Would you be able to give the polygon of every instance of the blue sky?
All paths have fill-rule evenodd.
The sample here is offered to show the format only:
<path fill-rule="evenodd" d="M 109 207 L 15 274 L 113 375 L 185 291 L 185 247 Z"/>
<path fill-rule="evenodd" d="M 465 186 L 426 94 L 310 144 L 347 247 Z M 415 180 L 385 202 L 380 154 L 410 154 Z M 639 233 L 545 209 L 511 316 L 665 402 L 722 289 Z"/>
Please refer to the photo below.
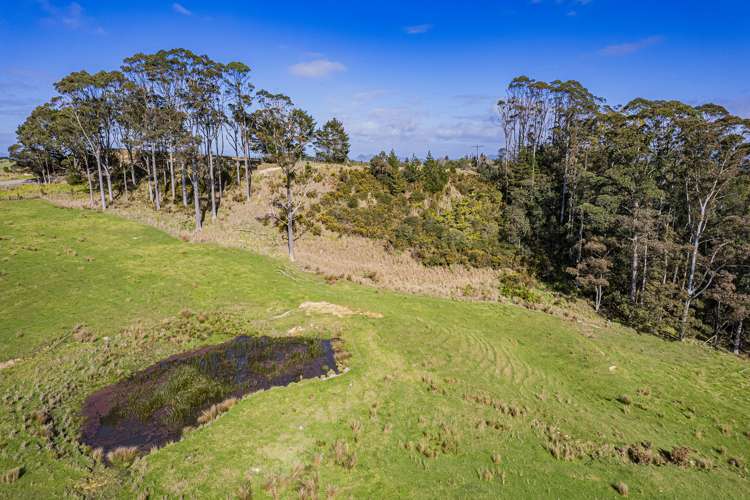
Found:
<path fill-rule="evenodd" d="M 377 2 L 183 0 L 179 2 L 135 0 L 126 1 L 0 0 L 0 156 L 13 141 L 15 128 L 34 107 L 52 96 L 52 83 L 71 71 L 118 68 L 123 58 L 134 53 L 181 46 L 223 62 L 241 60 L 253 68 L 255 86 L 287 94 L 321 123 L 336 115 L 351 133 L 353 157 L 393 148 L 401 155 L 465 155 L 478 143 L 490 154 L 497 151 L 501 138 L 493 106 L 512 77 L 522 74 L 541 80 L 575 79 L 612 104 L 624 103 L 633 98 L 678 99 L 695 104 L 711 101 L 727 106 L 734 113 L 750 117 L 750 1 L 746 0 L 506 0 L 463 2 L 382 0 Z"/>

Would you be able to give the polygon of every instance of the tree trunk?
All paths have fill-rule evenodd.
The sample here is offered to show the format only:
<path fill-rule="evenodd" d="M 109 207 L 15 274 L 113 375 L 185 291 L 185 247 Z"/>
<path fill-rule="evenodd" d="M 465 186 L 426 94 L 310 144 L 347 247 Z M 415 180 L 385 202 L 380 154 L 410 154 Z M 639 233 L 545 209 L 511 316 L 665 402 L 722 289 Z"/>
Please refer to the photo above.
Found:
<path fill-rule="evenodd" d="M 201 211 L 200 198 L 199 179 L 193 161 L 193 168 L 190 177 L 192 185 L 193 191 L 194 205 L 195 227 L 196 231 L 200 231 L 202 228 Z"/>
<path fill-rule="evenodd" d="M 98 170 L 99 186 L 101 201 L 101 206 L 102 210 L 106 210 L 107 207 L 104 190 L 104 182 L 100 154 L 97 152 L 95 156 Z"/>
<path fill-rule="evenodd" d="M 124 192 L 125 197 L 127 200 L 128 196 L 127 177 L 127 172 L 124 168 L 122 174 L 123 172 Z"/>
<path fill-rule="evenodd" d="M 110 203 L 114 202 L 113 201 L 113 195 L 111 177 L 111 173 L 109 169 L 110 168 L 105 168 L 105 173 L 107 181 L 108 198 Z"/>
<path fill-rule="evenodd" d="M 84 162 L 86 170 L 87 181 L 88 185 L 90 201 L 90 206 L 93 207 L 94 205 L 94 201 L 93 188 L 89 166 L 88 157 L 84 155 Z"/>
<path fill-rule="evenodd" d="M 173 204 L 176 199 L 176 190 L 175 181 L 174 166 L 173 153 L 170 148 L 169 155 L 169 163 L 170 175 L 171 185 L 170 183 L 171 191 L 171 200 Z"/>
<path fill-rule="evenodd" d="M 251 176 L 250 174 L 249 163 L 247 146 L 245 143 L 244 150 L 244 164 L 246 183 L 246 198 L 248 202 L 251 197 Z"/>
<path fill-rule="evenodd" d="M 286 179 L 287 203 L 287 228 L 288 250 L 289 258 L 293 263 L 295 259 L 294 250 L 294 213 L 293 202 L 292 183 L 291 176 L 287 174 Z"/>
<path fill-rule="evenodd" d="M 210 191 L 211 211 L 212 221 L 216 220 L 217 214 L 216 204 L 215 185 L 215 180 L 213 158 L 210 141 L 208 147 L 209 171 L 210 183 Z"/>
<path fill-rule="evenodd" d="M 687 299 L 685 301 L 681 321 L 681 327 L 679 336 L 680 340 L 684 340 L 686 336 L 687 332 L 687 323 L 689 316 L 690 308 L 692 300 L 692 296 L 688 295 Z"/>
<path fill-rule="evenodd" d="M 584 221 L 584 213 L 582 209 L 579 209 L 580 215 L 580 219 L 577 250 L 576 261 L 576 265 L 578 265 L 582 258 L 583 237 Z"/>
<path fill-rule="evenodd" d="M 647 283 L 648 267 L 648 245 L 644 243 L 643 256 L 642 278 L 641 291 L 641 304 L 643 304 L 643 299 Z"/>
<path fill-rule="evenodd" d="M 637 297 L 637 284 L 639 260 L 638 257 L 638 244 L 639 238 L 638 227 L 639 203 L 636 199 L 633 209 L 633 218 L 632 222 L 633 226 L 632 249 L 631 260 L 631 279 L 629 296 L 631 303 L 635 304 Z"/>
<path fill-rule="evenodd" d="M 693 238 L 689 265 L 687 271 L 687 289 L 686 287 L 687 297 L 685 303 L 685 310 L 683 313 L 680 336 L 681 340 L 685 338 L 687 326 L 687 321 L 689 313 L 689 308 L 695 294 L 694 285 L 695 274 L 697 262 L 697 258 L 700 244 L 700 233 L 696 232 Z M 702 220 L 698 225 L 702 227 Z"/>
<path fill-rule="evenodd" d="M 734 341 L 733 352 L 738 355 L 740 353 L 742 333 L 743 329 L 743 320 L 740 320 L 737 325 L 735 338 Z"/>
<path fill-rule="evenodd" d="M 148 155 L 144 155 L 144 160 L 146 168 L 147 174 L 146 178 L 147 180 L 147 184 L 148 188 L 149 198 L 152 203 L 155 203 L 155 199 L 153 190 L 151 173 L 151 169 Z"/>
<path fill-rule="evenodd" d="M 182 194 L 183 206 L 186 207 L 188 206 L 188 199 L 186 182 L 187 182 L 184 162 L 181 162 L 181 182 Z"/>
<path fill-rule="evenodd" d="M 560 224 L 564 223 L 565 219 L 566 200 L 567 196 L 568 178 L 568 153 L 566 153 L 565 168 L 563 177 L 562 181 L 561 196 L 560 223 Z"/>
<path fill-rule="evenodd" d="M 160 210 L 161 202 L 161 196 L 158 177 L 158 172 L 156 166 L 155 149 L 152 145 L 151 150 L 151 163 L 153 172 L 154 192 L 154 198 L 156 210 Z"/>
<path fill-rule="evenodd" d="M 235 159 L 236 168 L 236 172 L 237 186 L 241 186 L 241 182 L 240 165 L 239 159 L 237 156 Z"/>
<path fill-rule="evenodd" d="M 631 273 L 630 294 L 630 299 L 631 303 L 636 303 L 637 289 L 638 265 L 639 265 L 638 252 L 638 234 L 636 233 L 632 239 Z"/>

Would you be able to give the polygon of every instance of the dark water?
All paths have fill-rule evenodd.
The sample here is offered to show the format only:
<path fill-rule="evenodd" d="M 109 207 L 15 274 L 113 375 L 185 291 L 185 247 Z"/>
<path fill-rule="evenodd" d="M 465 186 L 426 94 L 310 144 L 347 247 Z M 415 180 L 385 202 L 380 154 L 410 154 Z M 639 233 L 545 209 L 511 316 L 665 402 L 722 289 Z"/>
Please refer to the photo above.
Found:
<path fill-rule="evenodd" d="M 228 342 L 176 355 L 161 361 L 117 383 L 91 394 L 84 403 L 82 411 L 84 419 L 80 441 L 93 449 L 102 448 L 105 453 L 120 446 L 136 446 L 143 452 L 180 438 L 184 427 L 195 425 L 202 411 L 221 401 L 276 386 L 283 386 L 300 379 L 317 377 L 337 368 L 330 341 L 317 339 L 257 337 L 241 336 Z"/>

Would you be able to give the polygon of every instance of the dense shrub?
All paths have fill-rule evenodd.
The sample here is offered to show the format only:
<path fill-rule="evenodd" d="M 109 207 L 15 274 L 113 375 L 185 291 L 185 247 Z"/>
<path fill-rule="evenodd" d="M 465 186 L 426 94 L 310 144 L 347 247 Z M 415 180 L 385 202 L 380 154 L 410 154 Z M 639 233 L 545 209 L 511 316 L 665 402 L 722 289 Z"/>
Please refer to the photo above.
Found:
<path fill-rule="evenodd" d="M 410 251 L 419 261 L 431 266 L 458 264 L 479 267 L 502 267 L 509 264 L 514 254 L 513 248 L 500 242 L 503 212 L 501 195 L 494 185 L 476 176 L 453 172 L 430 157 L 423 167 L 414 162 L 398 167 L 394 166 L 394 156 L 381 153 L 372 160 L 369 171 L 351 171 L 340 176 L 336 188 L 323 197 L 317 210 L 320 222 L 329 230 L 343 234 L 352 234 L 387 241 L 393 248 Z M 409 176 L 403 173 L 410 169 Z"/>

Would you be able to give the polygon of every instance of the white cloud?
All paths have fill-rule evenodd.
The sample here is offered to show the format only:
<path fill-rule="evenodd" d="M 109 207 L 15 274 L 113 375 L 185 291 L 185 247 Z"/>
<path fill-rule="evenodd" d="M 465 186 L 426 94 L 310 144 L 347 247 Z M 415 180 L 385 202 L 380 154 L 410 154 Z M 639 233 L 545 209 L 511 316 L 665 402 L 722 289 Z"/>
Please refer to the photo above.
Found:
<path fill-rule="evenodd" d="M 353 100 L 355 104 L 360 105 L 367 104 L 380 98 L 388 94 L 388 91 L 380 89 L 358 92 L 353 95 Z"/>
<path fill-rule="evenodd" d="M 498 142 L 501 133 L 499 127 L 488 119 L 482 120 L 463 120 L 448 124 L 442 124 L 435 128 L 434 133 L 435 138 L 441 141 L 463 143 L 470 142 L 483 141 Z"/>
<path fill-rule="evenodd" d="M 336 73 L 346 71 L 346 66 L 342 63 L 325 59 L 316 59 L 316 60 L 295 64 L 289 67 L 289 72 L 293 75 L 306 78 L 321 78 Z"/>
<path fill-rule="evenodd" d="M 96 24 L 94 20 L 85 14 L 84 9 L 79 3 L 74 1 L 63 7 L 58 6 L 48 0 L 38 0 L 39 7 L 47 14 L 42 20 L 45 24 L 55 26 L 61 26 L 71 30 L 76 30 L 85 31 L 97 34 L 105 34 L 105 30 L 100 26 Z"/>
<path fill-rule="evenodd" d="M 172 10 L 177 13 L 184 16 L 190 16 L 192 15 L 192 11 L 191 11 L 182 5 L 182 4 L 176 2 L 172 4 Z"/>
<path fill-rule="evenodd" d="M 377 107 L 368 112 L 364 120 L 360 116 L 353 120 L 351 127 L 351 135 L 369 142 L 382 143 L 381 147 L 389 145 L 391 141 L 396 140 L 410 139 L 416 136 L 420 127 L 420 120 L 416 119 L 420 112 L 411 107 L 401 106 L 393 107 Z"/>
<path fill-rule="evenodd" d="M 404 33 L 411 35 L 423 34 L 431 30 L 433 26 L 430 24 L 421 24 L 417 25 L 408 26 L 404 27 Z"/>
<path fill-rule="evenodd" d="M 613 56 L 621 56 L 631 54 L 641 50 L 658 44 L 664 41 L 664 38 L 660 36 L 651 36 L 640 40 L 620 44 L 610 45 L 599 50 L 600 55 Z"/>

